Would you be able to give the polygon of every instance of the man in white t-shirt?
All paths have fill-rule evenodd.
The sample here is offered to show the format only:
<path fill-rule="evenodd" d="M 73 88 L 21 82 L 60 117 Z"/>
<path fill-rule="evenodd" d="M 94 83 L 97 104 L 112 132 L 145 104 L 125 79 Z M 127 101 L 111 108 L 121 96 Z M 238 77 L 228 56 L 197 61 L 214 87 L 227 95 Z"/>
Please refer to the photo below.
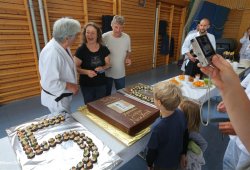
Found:
<path fill-rule="evenodd" d="M 123 28 L 125 21 L 123 16 L 121 16 L 115 15 L 111 23 L 112 31 L 107 32 L 102 35 L 104 43 L 108 48 L 110 51 L 110 58 L 111 68 L 106 70 L 105 74 L 107 78 L 106 94 L 111 95 L 113 82 L 115 83 L 115 85 L 116 91 L 125 87 L 125 63 L 127 66 L 131 65 L 130 52 L 131 54 L 131 43 L 130 36 L 127 34 L 123 32 Z"/>
<path fill-rule="evenodd" d="M 224 155 L 223 162 L 223 170 L 245 170 L 250 169 L 250 155 L 249 153 L 235 132 L 231 122 L 223 122 L 219 123 L 219 128 L 221 132 L 225 134 L 230 135 L 230 140 Z M 246 95 L 247 93 L 249 100 L 250 98 L 250 74 L 248 74 L 246 78 L 241 82 L 241 84 L 245 89 Z M 217 106 L 217 110 L 221 112 L 226 112 L 225 104 L 222 102 Z"/>

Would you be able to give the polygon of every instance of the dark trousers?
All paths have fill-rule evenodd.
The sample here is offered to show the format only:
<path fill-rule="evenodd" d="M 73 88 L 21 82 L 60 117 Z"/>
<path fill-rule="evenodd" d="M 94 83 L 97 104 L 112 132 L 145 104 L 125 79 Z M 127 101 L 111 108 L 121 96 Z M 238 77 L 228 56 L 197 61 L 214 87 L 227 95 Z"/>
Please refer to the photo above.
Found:
<path fill-rule="evenodd" d="M 201 72 L 199 67 L 196 65 L 200 62 L 197 60 L 194 62 L 193 63 L 190 59 L 188 63 L 185 67 L 185 75 L 189 75 L 193 77 L 195 77 L 196 74 L 200 74 L 200 78 L 202 78 L 203 73 Z"/>
<path fill-rule="evenodd" d="M 152 169 L 157 170 L 177 170 L 179 168 L 163 168 L 155 167 Z"/>
<path fill-rule="evenodd" d="M 105 85 L 97 86 L 81 86 L 81 89 L 83 96 L 85 104 L 89 103 L 90 102 L 94 101 L 103 97 L 105 97 L 106 93 L 106 85 L 104 84 Z"/>
<path fill-rule="evenodd" d="M 154 170 L 177 170 L 179 168 L 175 167 L 177 168 L 164 168 L 154 167 Z"/>
<path fill-rule="evenodd" d="M 107 96 L 111 95 L 113 82 L 115 83 L 115 87 L 117 91 L 118 90 L 121 89 L 125 87 L 125 77 L 119 79 L 115 79 L 108 77 L 107 76 L 106 90 L 106 94 Z"/>

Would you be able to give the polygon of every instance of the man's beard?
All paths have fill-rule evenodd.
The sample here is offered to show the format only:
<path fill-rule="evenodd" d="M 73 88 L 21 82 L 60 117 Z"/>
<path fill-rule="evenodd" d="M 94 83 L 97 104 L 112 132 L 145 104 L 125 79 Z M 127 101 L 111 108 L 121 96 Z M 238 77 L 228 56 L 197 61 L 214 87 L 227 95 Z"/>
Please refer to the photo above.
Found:
<path fill-rule="evenodd" d="M 200 35 L 203 35 L 207 33 L 207 31 L 205 29 L 204 31 L 200 31 Z"/>

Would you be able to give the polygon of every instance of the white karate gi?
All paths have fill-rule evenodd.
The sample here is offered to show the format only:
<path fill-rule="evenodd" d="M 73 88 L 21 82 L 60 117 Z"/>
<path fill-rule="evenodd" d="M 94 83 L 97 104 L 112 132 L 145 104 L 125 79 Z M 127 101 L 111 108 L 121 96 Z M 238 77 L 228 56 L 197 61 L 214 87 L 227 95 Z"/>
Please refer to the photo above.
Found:
<path fill-rule="evenodd" d="M 56 103 L 55 99 L 64 93 L 72 93 L 66 89 L 66 82 L 74 83 L 77 84 L 77 74 L 75 65 L 69 48 L 68 52 L 53 38 L 46 45 L 41 52 L 39 59 L 39 70 L 41 79 L 40 82 L 42 88 L 45 89 L 41 91 L 41 101 L 42 105 L 48 107 L 51 113 L 58 113 L 64 111 L 70 113 L 70 105 L 72 98 L 72 96 L 65 97 Z M 44 90 L 45 90 L 53 95 L 48 94 Z"/>

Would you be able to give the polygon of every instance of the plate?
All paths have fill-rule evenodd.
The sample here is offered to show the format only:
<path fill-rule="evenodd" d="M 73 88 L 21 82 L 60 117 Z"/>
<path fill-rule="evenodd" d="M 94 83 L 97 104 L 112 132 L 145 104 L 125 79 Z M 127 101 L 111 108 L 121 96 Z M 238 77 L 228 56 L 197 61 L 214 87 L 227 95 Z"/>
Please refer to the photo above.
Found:
<path fill-rule="evenodd" d="M 181 87 L 183 84 L 179 81 L 174 78 L 173 78 L 168 81 L 178 86 L 179 87 Z"/>
<path fill-rule="evenodd" d="M 186 75 L 178 75 L 180 76 L 176 76 L 176 79 L 179 81 L 191 82 L 190 83 L 194 81 L 194 78 L 192 76 Z M 186 77 L 184 76 L 188 76 L 187 80 L 185 80 Z"/>
<path fill-rule="evenodd" d="M 178 80 L 183 81 L 185 80 L 185 75 L 179 75 L 178 78 Z"/>
<path fill-rule="evenodd" d="M 199 80 L 199 81 L 192 82 L 191 85 L 192 88 L 204 89 L 208 88 L 208 85 L 205 84 L 203 80 Z M 212 85 L 211 83 L 210 88 L 214 86 Z"/>

